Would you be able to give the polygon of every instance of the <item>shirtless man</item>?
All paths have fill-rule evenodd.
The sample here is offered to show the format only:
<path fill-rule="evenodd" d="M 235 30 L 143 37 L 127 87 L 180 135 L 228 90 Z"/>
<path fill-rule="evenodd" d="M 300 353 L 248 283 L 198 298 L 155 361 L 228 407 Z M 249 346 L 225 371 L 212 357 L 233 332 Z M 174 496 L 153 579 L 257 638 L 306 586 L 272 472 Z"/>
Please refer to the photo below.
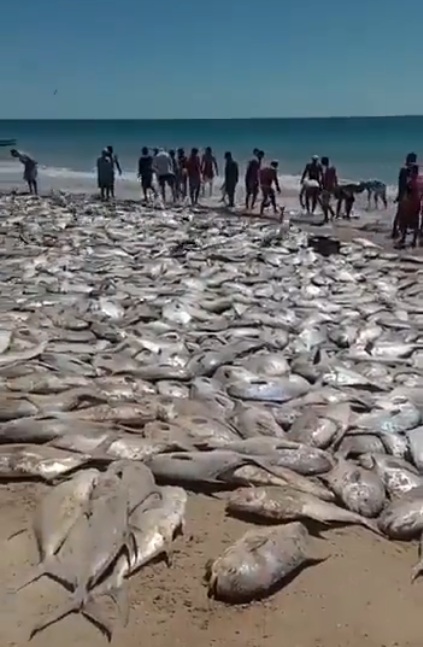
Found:
<path fill-rule="evenodd" d="M 322 157 L 321 162 L 321 167 L 322 171 L 321 176 L 321 193 L 319 199 L 320 204 L 322 208 L 325 223 L 329 222 L 329 212 L 331 215 L 332 220 L 336 214 L 335 213 L 330 203 L 338 184 L 337 172 L 335 166 L 331 165 L 328 157 Z"/>
<path fill-rule="evenodd" d="M 24 165 L 24 170 L 23 179 L 27 182 L 30 194 L 38 195 L 38 190 L 37 177 L 38 173 L 37 166 L 37 162 L 29 155 L 19 151 L 15 149 L 11 149 L 10 153 L 12 157 L 17 159 Z"/>
<path fill-rule="evenodd" d="M 142 147 L 141 155 L 138 161 L 138 177 L 141 181 L 141 186 L 145 202 L 149 202 L 149 192 L 153 193 L 153 196 L 156 197 L 156 193 L 155 189 L 153 185 L 153 157 L 149 153 L 148 147 Z"/>
<path fill-rule="evenodd" d="M 186 161 L 186 166 L 190 199 L 192 206 L 197 206 L 201 187 L 201 161 L 199 156 L 199 152 L 197 148 L 192 148 L 190 155 Z"/>
<path fill-rule="evenodd" d="M 305 199 L 305 206 L 308 213 L 314 214 L 316 208 L 321 186 L 322 170 L 318 155 L 313 155 L 310 163 L 307 163 L 305 167 L 300 181 L 302 186 L 300 197 L 300 203 L 303 196 Z"/>
<path fill-rule="evenodd" d="M 203 195 L 205 195 L 206 184 L 209 188 L 209 197 L 211 197 L 213 192 L 213 183 L 214 177 L 218 175 L 218 167 L 216 159 L 212 151 L 212 147 L 207 147 L 202 157 L 201 162 L 201 173 L 203 185 Z"/>
<path fill-rule="evenodd" d="M 282 192 L 279 185 L 277 173 L 278 165 L 278 161 L 272 161 L 271 164 L 260 169 L 259 174 L 260 187 L 262 192 L 262 200 L 260 210 L 260 215 L 263 215 L 265 207 L 271 203 L 275 216 L 278 212 L 276 203 L 275 188 L 278 194 Z"/>
<path fill-rule="evenodd" d="M 121 177 L 122 174 L 122 170 L 119 161 L 118 157 L 114 152 L 113 146 L 109 145 L 106 148 L 112 162 L 113 168 L 113 173 L 115 168 L 118 172 Z M 110 195 L 113 199 L 115 197 L 114 184 L 114 180 L 111 188 L 110 191 Z M 114 173 L 113 175 L 113 181 L 114 179 Z"/>
<path fill-rule="evenodd" d="M 249 210 L 249 209 L 253 210 L 258 196 L 259 188 L 259 177 L 260 169 L 264 156 L 264 152 L 256 148 L 255 148 L 253 152 L 254 157 L 248 162 L 245 178 L 246 202 L 246 209 Z"/>

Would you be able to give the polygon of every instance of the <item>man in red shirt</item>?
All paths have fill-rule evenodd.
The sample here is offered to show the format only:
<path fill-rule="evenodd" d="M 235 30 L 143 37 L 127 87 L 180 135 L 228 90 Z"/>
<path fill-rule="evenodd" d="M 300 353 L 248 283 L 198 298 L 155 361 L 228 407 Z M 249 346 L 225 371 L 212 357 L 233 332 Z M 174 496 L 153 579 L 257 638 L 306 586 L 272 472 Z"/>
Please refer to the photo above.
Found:
<path fill-rule="evenodd" d="M 260 209 L 260 215 L 263 215 L 265 207 L 271 204 L 275 215 L 278 213 L 276 202 L 275 189 L 279 195 L 281 192 L 278 180 L 277 171 L 278 165 L 278 161 L 272 161 L 271 164 L 260 169 L 259 174 L 260 187 L 262 192 L 262 201 Z"/>

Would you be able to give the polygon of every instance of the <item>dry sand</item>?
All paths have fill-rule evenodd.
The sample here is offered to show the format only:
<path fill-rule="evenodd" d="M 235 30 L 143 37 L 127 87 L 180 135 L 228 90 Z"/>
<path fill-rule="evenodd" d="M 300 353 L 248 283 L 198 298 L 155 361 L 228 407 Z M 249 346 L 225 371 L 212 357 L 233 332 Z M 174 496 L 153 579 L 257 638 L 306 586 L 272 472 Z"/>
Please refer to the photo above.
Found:
<path fill-rule="evenodd" d="M 172 568 L 162 562 L 147 567 L 129 580 L 130 616 L 128 627 L 116 629 L 112 642 L 114 647 L 282 647 L 422 647 L 423 582 L 410 583 L 410 570 L 418 552 L 415 544 L 398 544 L 375 536 L 359 527 L 326 531 L 326 539 L 313 539 L 315 553 L 331 555 L 328 560 L 305 570 L 282 590 L 265 601 L 239 607 L 231 607 L 208 599 L 202 579 L 206 560 L 220 553 L 248 527 L 244 522 L 225 517 L 223 502 L 193 494 L 189 501 L 186 534 L 176 540 Z M 7 541 L 7 536 L 30 524 L 32 511 L 45 486 L 29 484 L 0 485 L 1 529 L 0 574 L 4 592 L 26 576 L 36 557 L 33 538 L 27 532 Z M 30 630 L 46 611 L 54 609 L 65 596 L 61 587 L 45 579 L 2 601 L 0 616 L 0 647 L 20 646 L 27 643 Z M 105 638 L 81 616 L 73 615 L 35 636 L 32 647 L 97 647 L 106 644 Z"/>

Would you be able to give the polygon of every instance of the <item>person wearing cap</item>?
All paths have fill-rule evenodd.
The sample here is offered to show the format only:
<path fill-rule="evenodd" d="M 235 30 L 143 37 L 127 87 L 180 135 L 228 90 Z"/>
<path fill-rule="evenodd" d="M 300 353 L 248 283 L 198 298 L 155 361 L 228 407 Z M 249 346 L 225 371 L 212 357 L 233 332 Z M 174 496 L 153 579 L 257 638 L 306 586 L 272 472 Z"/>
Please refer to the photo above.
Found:
<path fill-rule="evenodd" d="M 300 200 L 301 206 L 304 207 L 304 203 L 303 201 L 305 198 L 305 205 L 307 212 L 313 214 L 316 208 L 321 187 L 322 179 L 322 169 L 318 155 L 313 155 L 311 160 L 305 167 L 300 181 L 301 185 Z"/>
<path fill-rule="evenodd" d="M 260 186 L 262 193 L 262 200 L 260 210 L 260 215 L 263 215 L 265 207 L 271 204 L 275 215 L 279 212 L 276 203 L 275 188 L 279 195 L 281 192 L 277 174 L 278 165 L 278 161 L 272 161 L 269 166 L 265 166 L 260 169 L 259 176 Z"/>
<path fill-rule="evenodd" d="M 410 177 L 411 170 L 417 163 L 417 155 L 413 151 L 406 156 L 405 164 L 400 169 L 398 179 L 398 186 L 397 195 L 394 202 L 398 205 L 394 219 L 391 237 L 394 239 L 398 237 L 398 233 L 400 214 L 400 206 L 407 189 L 408 181 Z"/>
<path fill-rule="evenodd" d="M 104 148 L 97 160 L 97 177 L 98 187 L 100 190 L 100 194 L 101 200 L 109 200 L 114 194 L 114 163 L 112 158 L 108 149 Z"/>

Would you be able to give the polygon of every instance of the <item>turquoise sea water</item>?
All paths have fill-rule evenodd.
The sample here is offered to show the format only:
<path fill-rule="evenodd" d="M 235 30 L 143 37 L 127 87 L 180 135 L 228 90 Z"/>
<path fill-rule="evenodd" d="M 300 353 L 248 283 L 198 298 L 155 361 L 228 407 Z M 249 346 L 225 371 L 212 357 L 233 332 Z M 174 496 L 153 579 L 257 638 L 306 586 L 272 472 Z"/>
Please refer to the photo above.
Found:
<path fill-rule="evenodd" d="M 254 147 L 262 148 L 268 158 L 279 159 L 281 175 L 297 177 L 312 154 L 328 155 L 338 168 L 341 177 L 353 179 L 378 178 L 390 183 L 395 183 L 399 167 L 408 151 L 414 151 L 423 156 L 423 117 L 383 117 L 377 118 L 279 119 L 227 120 L 102 120 L 95 121 L 0 120 L 0 138 L 16 138 L 19 148 L 33 154 L 41 166 L 45 166 L 55 177 L 68 174 L 91 175 L 97 155 L 104 146 L 112 143 L 127 174 L 133 174 L 141 146 L 175 148 L 182 146 L 187 150 L 194 146 L 201 149 L 210 144 L 220 160 L 225 150 L 231 150 L 242 166 L 249 157 Z M 16 168 L 7 149 L 0 149 L 0 175 Z"/>

